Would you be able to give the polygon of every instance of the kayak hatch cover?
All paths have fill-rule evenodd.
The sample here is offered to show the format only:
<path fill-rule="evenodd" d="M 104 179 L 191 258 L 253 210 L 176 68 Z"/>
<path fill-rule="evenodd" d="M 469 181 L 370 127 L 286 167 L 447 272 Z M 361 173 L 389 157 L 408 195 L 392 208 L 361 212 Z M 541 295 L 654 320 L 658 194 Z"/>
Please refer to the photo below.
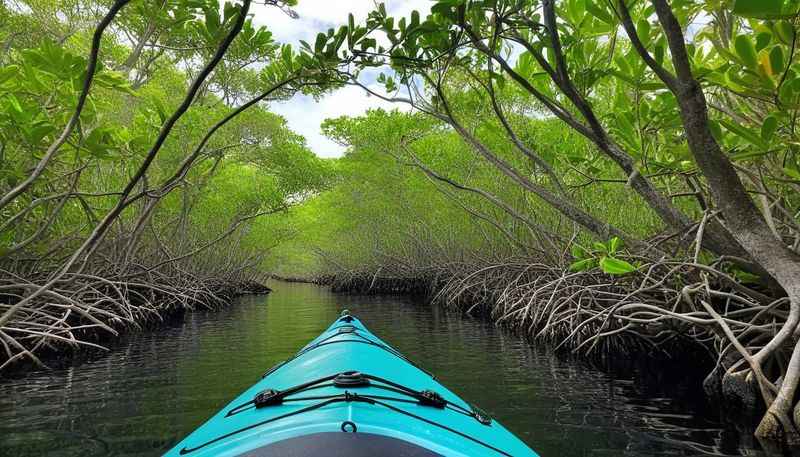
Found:
<path fill-rule="evenodd" d="M 523 442 L 481 410 L 466 402 L 437 382 L 434 377 L 375 336 L 357 319 L 345 311 L 329 328 L 290 359 L 270 369 L 261 379 L 179 443 L 165 455 L 196 457 L 212 456 L 285 457 L 372 457 L 495 456 L 538 457 Z"/>

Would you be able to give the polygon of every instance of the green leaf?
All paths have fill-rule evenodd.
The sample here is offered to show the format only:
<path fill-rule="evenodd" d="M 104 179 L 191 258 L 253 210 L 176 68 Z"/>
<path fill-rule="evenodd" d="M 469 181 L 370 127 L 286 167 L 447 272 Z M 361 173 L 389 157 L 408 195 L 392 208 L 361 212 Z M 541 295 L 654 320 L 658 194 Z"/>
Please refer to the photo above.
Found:
<path fill-rule="evenodd" d="M 757 56 L 755 48 L 749 37 L 745 35 L 738 35 L 734 41 L 734 47 L 736 54 L 746 66 L 752 69 L 757 68 L 758 64 Z"/>
<path fill-rule="evenodd" d="M 730 159 L 735 162 L 753 158 L 757 157 L 761 157 L 769 153 L 769 151 L 735 151 L 730 154 Z"/>
<path fill-rule="evenodd" d="M 221 21 L 218 9 L 209 7 L 205 9 L 205 26 L 210 38 L 215 37 L 219 31 Z"/>
<path fill-rule="evenodd" d="M 657 43 L 654 49 L 654 58 L 659 65 L 663 65 L 663 61 L 665 53 L 665 47 L 663 43 Z"/>
<path fill-rule="evenodd" d="M 630 75 L 632 72 L 631 68 L 624 56 L 617 56 L 614 60 L 617 65 L 619 68 L 621 73 L 625 75 Z"/>
<path fill-rule="evenodd" d="M 166 121 L 167 117 L 167 110 L 160 97 L 154 97 L 153 100 L 155 106 L 154 107 L 159 118 L 162 124 Z"/>
<path fill-rule="evenodd" d="M 720 120 L 720 122 L 727 130 L 744 139 L 750 143 L 765 150 L 768 146 L 763 140 L 760 135 L 751 130 L 740 125 L 729 122 L 725 120 Z"/>
<path fill-rule="evenodd" d="M 231 22 L 238 12 L 238 8 L 234 4 L 230 2 L 225 2 L 223 9 L 223 21 L 226 23 Z"/>
<path fill-rule="evenodd" d="M 18 113 L 22 113 L 23 111 L 22 107 L 18 100 L 14 94 L 8 94 L 6 98 L 11 108 Z"/>
<path fill-rule="evenodd" d="M 733 9 L 732 13 L 743 17 L 758 18 L 762 18 L 773 17 L 781 15 L 783 11 L 783 0 L 736 0 Z"/>
<path fill-rule="evenodd" d="M 616 237 L 611 238 L 608 243 L 608 250 L 609 254 L 615 254 L 618 250 L 618 249 L 622 247 L 623 243 L 621 239 L 620 238 L 615 236 Z"/>
<path fill-rule="evenodd" d="M 133 90 L 128 80 L 121 73 L 112 71 L 101 71 L 95 75 L 95 82 L 98 86 L 118 90 L 129 94 L 130 95 L 137 96 L 136 92 Z M 77 92 L 83 84 L 83 80 L 75 80 L 76 88 Z"/>
<path fill-rule="evenodd" d="M 348 48 L 352 49 L 354 42 L 354 36 L 355 22 L 354 17 L 351 12 L 348 16 L 347 39 Z"/>
<path fill-rule="evenodd" d="M 767 32 L 760 32 L 756 37 L 756 42 L 755 46 L 758 52 L 766 47 L 770 42 L 772 37 L 771 33 Z"/>
<path fill-rule="evenodd" d="M 448 19 L 452 20 L 456 20 L 456 14 L 451 3 L 452 2 L 442 1 L 431 7 L 431 13 L 440 15 Z"/>
<path fill-rule="evenodd" d="M 772 138 L 777 129 L 778 125 L 778 121 L 775 116 L 769 115 L 764 120 L 761 129 L 761 137 L 764 141 L 769 142 Z"/>
<path fill-rule="evenodd" d="M 568 15 L 570 20 L 573 24 L 578 25 L 581 21 L 584 15 L 584 11 L 585 5 L 583 1 L 577 0 L 568 0 L 566 3 L 566 7 Z M 483 14 L 481 11 L 481 15 Z"/>
<path fill-rule="evenodd" d="M 760 276 L 756 275 L 737 268 L 733 270 L 734 276 L 739 282 L 743 283 L 756 284 L 760 282 Z"/>
<path fill-rule="evenodd" d="M 56 130 L 55 126 L 51 124 L 47 123 L 42 123 L 30 129 L 27 133 L 28 141 L 33 144 L 37 144 L 42 141 L 42 139 Z"/>
<path fill-rule="evenodd" d="M 577 244 L 572 244 L 570 248 L 570 251 L 573 257 L 577 259 L 585 259 L 588 255 L 587 251 L 584 248 Z"/>
<path fill-rule="evenodd" d="M 16 65 L 11 65 L 0 68 L 0 85 L 13 78 L 17 76 L 19 72 L 19 67 Z"/>
<path fill-rule="evenodd" d="M 592 258 L 589 259 L 585 259 L 574 262 L 568 266 L 570 271 L 577 272 L 589 270 L 595 267 L 597 263 L 596 259 Z"/>
<path fill-rule="evenodd" d="M 794 81 L 787 81 L 779 88 L 778 97 L 780 102 L 786 105 L 792 105 L 796 98 L 796 94 L 794 88 Z"/>
<path fill-rule="evenodd" d="M 637 26 L 637 34 L 640 40 L 646 47 L 649 42 L 649 39 L 651 27 L 649 21 L 643 18 L 638 21 Z"/>
<path fill-rule="evenodd" d="M 783 71 L 784 67 L 784 57 L 782 48 L 779 46 L 774 46 L 769 55 L 770 65 L 773 73 L 779 73 Z"/>
<path fill-rule="evenodd" d="M 800 181 L 800 172 L 796 169 L 788 167 L 783 167 L 783 170 L 785 174 L 795 180 Z"/>
<path fill-rule="evenodd" d="M 636 267 L 633 265 L 623 260 L 610 257 L 604 257 L 600 259 L 600 267 L 602 271 L 608 274 L 615 275 L 620 275 L 630 273 L 636 271 Z"/>
<path fill-rule="evenodd" d="M 594 249 L 599 252 L 603 253 L 607 253 L 607 247 L 604 243 L 598 242 L 594 242 L 593 245 Z"/>
<path fill-rule="evenodd" d="M 286 65 L 286 67 L 291 68 L 292 66 L 292 50 L 291 45 L 286 44 L 288 45 L 283 45 L 281 49 L 281 57 L 283 61 L 284 65 Z"/>
<path fill-rule="evenodd" d="M 114 142 L 113 131 L 108 128 L 99 127 L 94 129 L 85 139 L 83 143 L 84 148 L 94 157 L 102 159 L 109 158 L 109 152 L 114 146 Z"/>
<path fill-rule="evenodd" d="M 327 41 L 327 35 L 323 33 L 318 33 L 316 37 L 314 48 L 314 52 L 317 53 L 321 53 Z"/>
<path fill-rule="evenodd" d="M 361 41 L 361 49 L 365 51 L 376 47 L 377 43 L 375 39 L 371 38 L 367 38 Z"/>
<path fill-rule="evenodd" d="M 784 20 L 776 23 L 774 29 L 781 41 L 787 45 L 791 45 L 794 37 L 794 26 L 788 21 Z"/>
<path fill-rule="evenodd" d="M 614 20 L 610 13 L 607 12 L 602 1 L 598 4 L 591 0 L 585 0 L 585 10 L 590 14 L 600 20 L 608 24 L 613 24 Z"/>

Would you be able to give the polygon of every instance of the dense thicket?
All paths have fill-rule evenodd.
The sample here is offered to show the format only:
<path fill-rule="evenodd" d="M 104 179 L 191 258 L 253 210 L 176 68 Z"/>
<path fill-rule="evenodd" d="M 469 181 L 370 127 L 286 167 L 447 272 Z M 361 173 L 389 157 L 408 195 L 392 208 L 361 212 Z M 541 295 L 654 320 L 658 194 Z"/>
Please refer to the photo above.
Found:
<path fill-rule="evenodd" d="M 669 353 L 686 342 L 710 349 L 717 361 L 705 386 L 729 402 L 765 411 L 756 435 L 799 443 L 800 408 L 796 391 L 800 376 L 800 241 L 796 113 L 800 105 L 800 68 L 797 63 L 797 2 L 736 0 L 732 2 L 447 0 L 436 2 L 429 17 L 391 18 L 380 5 L 362 25 L 353 23 L 319 36 L 308 50 L 321 60 L 340 58 L 340 77 L 384 99 L 412 108 L 413 114 L 373 112 L 361 118 L 330 121 L 327 127 L 331 137 L 350 147 L 339 165 L 342 175 L 334 189 L 305 204 L 295 219 L 307 238 L 293 246 L 313 246 L 318 255 L 294 260 L 313 263 L 321 276 L 338 287 L 361 290 L 428 290 L 436 300 L 465 309 L 480 309 L 535 336 L 578 351 L 598 354 Z"/>
<path fill-rule="evenodd" d="M 32 1 L 0 3 L 0 216 L 0 370 L 18 360 L 38 361 L 36 353 L 46 348 L 91 343 L 100 330 L 111 332 L 160 317 L 174 309 L 216 306 L 229 300 L 233 294 L 260 287 L 256 282 L 264 276 L 259 265 L 270 248 L 291 233 L 265 220 L 322 188 L 330 176 L 330 165 L 317 158 L 280 118 L 266 111 L 258 102 L 283 98 L 298 90 L 314 91 L 321 80 L 302 76 L 290 48 L 278 46 L 264 27 L 255 27 L 246 13 L 250 3 L 221 5 L 216 1 Z"/>

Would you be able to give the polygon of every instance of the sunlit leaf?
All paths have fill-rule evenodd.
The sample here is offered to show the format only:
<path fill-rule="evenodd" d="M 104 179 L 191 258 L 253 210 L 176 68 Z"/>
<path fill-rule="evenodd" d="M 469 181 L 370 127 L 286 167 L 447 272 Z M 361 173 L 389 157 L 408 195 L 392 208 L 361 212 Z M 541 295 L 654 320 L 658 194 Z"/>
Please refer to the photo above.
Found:
<path fill-rule="evenodd" d="M 765 18 L 778 16 L 782 14 L 784 0 L 735 0 L 733 10 L 732 12 L 737 15 L 745 17 L 758 18 Z"/>
<path fill-rule="evenodd" d="M 636 267 L 626 261 L 611 257 L 605 256 L 600 259 L 599 265 L 602 271 L 605 273 L 613 275 L 622 275 L 636 271 Z"/>
<path fill-rule="evenodd" d="M 608 250 L 609 254 L 613 254 L 617 253 L 620 248 L 621 248 L 623 244 L 622 240 L 618 237 L 615 236 L 610 239 L 608 245 Z"/>
<path fill-rule="evenodd" d="M 719 122 L 728 130 L 743 139 L 760 148 L 766 149 L 768 146 L 761 137 L 759 132 L 757 133 L 750 129 L 742 126 L 735 123 L 722 120 Z"/>
<path fill-rule="evenodd" d="M 765 118 L 761 128 L 761 137 L 764 141 L 769 142 L 772 138 L 774 134 L 778 127 L 778 119 L 774 116 L 770 115 Z"/>
<path fill-rule="evenodd" d="M 750 38 L 746 35 L 738 35 L 734 41 L 734 48 L 737 55 L 748 68 L 756 68 L 758 65 L 758 61 L 755 48 Z"/>
<path fill-rule="evenodd" d="M 605 2 L 601 1 L 591 0 L 585 0 L 585 8 L 588 13 L 600 20 L 608 24 L 613 24 L 614 20 L 611 14 L 606 10 L 605 6 Z"/>
<path fill-rule="evenodd" d="M 574 262 L 568 266 L 569 270 L 575 272 L 586 271 L 596 267 L 597 263 L 597 259 L 591 258 L 589 259 L 585 259 Z"/>

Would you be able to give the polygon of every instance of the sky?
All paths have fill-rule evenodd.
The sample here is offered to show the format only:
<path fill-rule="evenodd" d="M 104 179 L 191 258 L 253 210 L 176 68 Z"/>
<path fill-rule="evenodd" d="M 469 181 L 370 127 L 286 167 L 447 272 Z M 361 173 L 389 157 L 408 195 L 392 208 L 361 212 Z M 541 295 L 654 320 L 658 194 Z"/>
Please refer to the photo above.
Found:
<path fill-rule="evenodd" d="M 290 128 L 294 131 L 304 136 L 310 149 L 321 157 L 337 157 L 343 154 L 344 148 L 323 136 L 320 130 L 320 125 L 325 119 L 343 116 L 356 116 L 362 114 L 369 108 L 405 108 L 368 95 L 360 87 L 348 86 L 330 93 L 318 101 L 312 97 L 299 94 L 287 101 L 273 103 L 270 110 L 286 118 Z M 371 0 L 299 0 L 299 4 L 293 8 L 299 15 L 299 19 L 292 19 L 277 8 L 253 4 L 254 24 L 266 26 L 273 34 L 275 41 L 299 46 L 299 41 L 304 40 L 312 44 L 317 33 L 346 24 L 349 13 L 353 13 L 356 23 L 363 23 L 369 12 L 375 9 L 375 2 Z M 433 2 L 429 0 L 383 0 L 389 15 L 394 17 L 409 16 L 412 10 L 418 10 L 423 18 L 427 15 Z"/>

